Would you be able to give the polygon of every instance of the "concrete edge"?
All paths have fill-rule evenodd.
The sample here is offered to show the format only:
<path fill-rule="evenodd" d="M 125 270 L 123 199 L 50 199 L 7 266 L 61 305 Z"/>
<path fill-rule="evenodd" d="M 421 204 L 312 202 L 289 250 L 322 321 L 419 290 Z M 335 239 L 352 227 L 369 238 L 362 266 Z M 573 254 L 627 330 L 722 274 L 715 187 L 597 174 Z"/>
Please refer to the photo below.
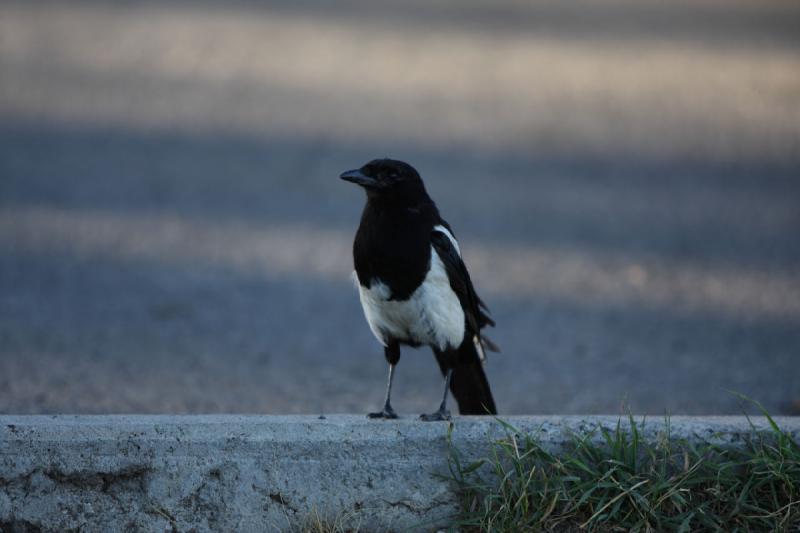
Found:
<path fill-rule="evenodd" d="M 422 423 L 411 417 L 393 421 L 371 421 L 358 415 L 304 416 L 250 416 L 230 415 L 174 416 L 0 416 L 0 531 L 270 531 L 295 530 L 312 514 L 361 526 L 362 530 L 436 530 L 457 510 L 457 498 L 448 482 L 436 476 L 447 472 L 447 423 Z M 615 428 L 620 416 L 510 416 L 502 418 L 521 431 L 536 433 L 545 446 L 556 452 L 569 440 L 570 433 L 600 427 Z M 672 437 L 734 446 L 741 445 L 753 429 L 745 417 L 674 417 L 669 420 Z M 492 417 L 454 417 L 452 439 L 467 459 L 484 456 L 491 441 L 505 432 Z M 646 439 L 658 438 L 665 430 L 663 417 L 647 417 L 643 433 Z M 780 428 L 800 438 L 800 417 L 777 417 Z M 750 419 L 760 430 L 768 430 L 767 421 L 760 416 Z"/>

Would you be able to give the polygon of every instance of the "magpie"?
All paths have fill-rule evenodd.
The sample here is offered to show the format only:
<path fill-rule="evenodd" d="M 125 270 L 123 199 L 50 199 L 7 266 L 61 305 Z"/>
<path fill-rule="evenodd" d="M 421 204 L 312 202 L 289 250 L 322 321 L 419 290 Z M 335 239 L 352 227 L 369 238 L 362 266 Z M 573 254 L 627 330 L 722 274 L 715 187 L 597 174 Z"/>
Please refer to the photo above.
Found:
<path fill-rule="evenodd" d="M 412 166 L 404 162 L 390 159 L 376 159 L 357 169 L 342 173 L 340 178 L 361 186 L 366 192 L 367 200 L 353 244 L 353 257 L 361 305 L 370 329 L 384 347 L 384 355 L 390 367 L 384 407 L 380 412 L 368 414 L 370 418 L 398 418 L 390 403 L 395 366 L 400 360 L 400 345 L 415 347 L 427 345 L 432 349 L 444 378 L 444 394 L 437 412 L 420 415 L 424 421 L 448 420 L 447 395 L 449 389 L 457 402 L 460 414 L 496 414 L 496 407 L 483 367 L 486 348 L 497 352 L 497 347 L 480 332 L 483 327 L 495 325 L 484 302 L 477 295 L 461 255 L 459 244 L 450 225 L 441 218 L 436 205 L 427 193 L 420 175 Z"/>

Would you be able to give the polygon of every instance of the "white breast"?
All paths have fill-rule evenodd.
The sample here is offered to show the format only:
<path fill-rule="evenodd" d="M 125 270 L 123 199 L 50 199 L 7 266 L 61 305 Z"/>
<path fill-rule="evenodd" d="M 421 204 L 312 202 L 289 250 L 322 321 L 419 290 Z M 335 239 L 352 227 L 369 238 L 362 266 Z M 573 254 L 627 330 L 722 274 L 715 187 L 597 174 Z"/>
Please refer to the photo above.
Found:
<path fill-rule="evenodd" d="M 461 344 L 465 331 L 465 317 L 457 296 L 450 286 L 444 265 L 432 246 L 430 269 L 423 282 L 406 301 L 390 301 L 391 292 L 388 286 L 376 279 L 372 281 L 370 289 L 359 285 L 360 300 L 367 320 L 372 331 L 381 343 L 386 345 L 389 338 L 430 345 L 439 349 L 456 348 Z"/>

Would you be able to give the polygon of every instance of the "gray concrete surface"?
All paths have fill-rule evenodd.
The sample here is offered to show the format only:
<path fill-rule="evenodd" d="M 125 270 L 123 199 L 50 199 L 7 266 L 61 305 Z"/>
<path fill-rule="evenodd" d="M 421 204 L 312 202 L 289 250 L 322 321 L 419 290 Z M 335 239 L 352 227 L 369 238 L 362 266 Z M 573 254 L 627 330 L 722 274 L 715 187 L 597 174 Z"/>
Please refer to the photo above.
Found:
<path fill-rule="evenodd" d="M 370 421 L 361 416 L 332 416 L 323 420 L 308 416 L 4 416 L 0 418 L 0 529 L 14 531 L 275 531 L 298 530 L 311 517 L 326 519 L 368 531 L 435 530 L 456 510 L 456 497 L 449 483 L 435 475 L 447 473 L 447 423 L 422 423 L 409 418 L 396 421 Z M 752 429 L 744 417 L 672 418 L 671 435 L 696 443 L 709 440 L 726 445 L 740 445 Z M 616 417 L 512 417 L 508 420 L 520 430 L 536 432 L 544 445 L 557 452 L 572 431 L 615 426 Z M 489 440 L 503 436 L 500 426 L 487 417 L 455 418 L 452 439 L 467 459 L 485 456 Z M 800 417 L 777 419 L 783 430 L 800 436 Z M 662 420 L 650 420 L 645 426 L 645 438 L 654 438 L 665 429 Z M 753 420 L 761 428 L 766 427 L 764 419 Z"/>
<path fill-rule="evenodd" d="M 800 3 L 769 0 L 492 2 L 242 1 L 224 3 L 74 0 L 57 2 L 0 0 L 0 413 L 306 413 L 365 412 L 381 404 L 386 370 L 380 348 L 368 332 L 351 285 L 349 248 L 363 200 L 358 191 L 336 180 L 339 172 L 379 155 L 405 159 L 417 166 L 459 237 L 478 290 L 493 310 L 498 326 L 491 335 L 504 350 L 489 362 L 488 372 L 502 413 L 617 413 L 625 400 L 638 413 L 740 413 L 730 388 L 758 398 L 774 413 L 800 412 L 800 36 Z M 397 370 L 396 407 L 403 413 L 430 411 L 438 401 L 440 378 L 430 353 L 406 351 Z"/>

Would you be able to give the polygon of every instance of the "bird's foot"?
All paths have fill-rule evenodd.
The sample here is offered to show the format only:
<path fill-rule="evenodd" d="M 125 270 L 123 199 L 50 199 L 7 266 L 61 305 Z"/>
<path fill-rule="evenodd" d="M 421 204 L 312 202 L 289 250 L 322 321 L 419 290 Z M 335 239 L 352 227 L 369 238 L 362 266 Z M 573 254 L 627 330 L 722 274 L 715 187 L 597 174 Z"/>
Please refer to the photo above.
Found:
<path fill-rule="evenodd" d="M 420 419 L 427 422 L 432 421 L 447 421 L 451 420 L 451 415 L 449 411 L 445 409 L 441 409 L 431 414 L 421 414 Z"/>
<path fill-rule="evenodd" d="M 386 405 L 382 411 L 370 413 L 366 416 L 371 419 L 395 419 L 399 418 L 395 411 L 391 408 L 393 407 Z"/>

